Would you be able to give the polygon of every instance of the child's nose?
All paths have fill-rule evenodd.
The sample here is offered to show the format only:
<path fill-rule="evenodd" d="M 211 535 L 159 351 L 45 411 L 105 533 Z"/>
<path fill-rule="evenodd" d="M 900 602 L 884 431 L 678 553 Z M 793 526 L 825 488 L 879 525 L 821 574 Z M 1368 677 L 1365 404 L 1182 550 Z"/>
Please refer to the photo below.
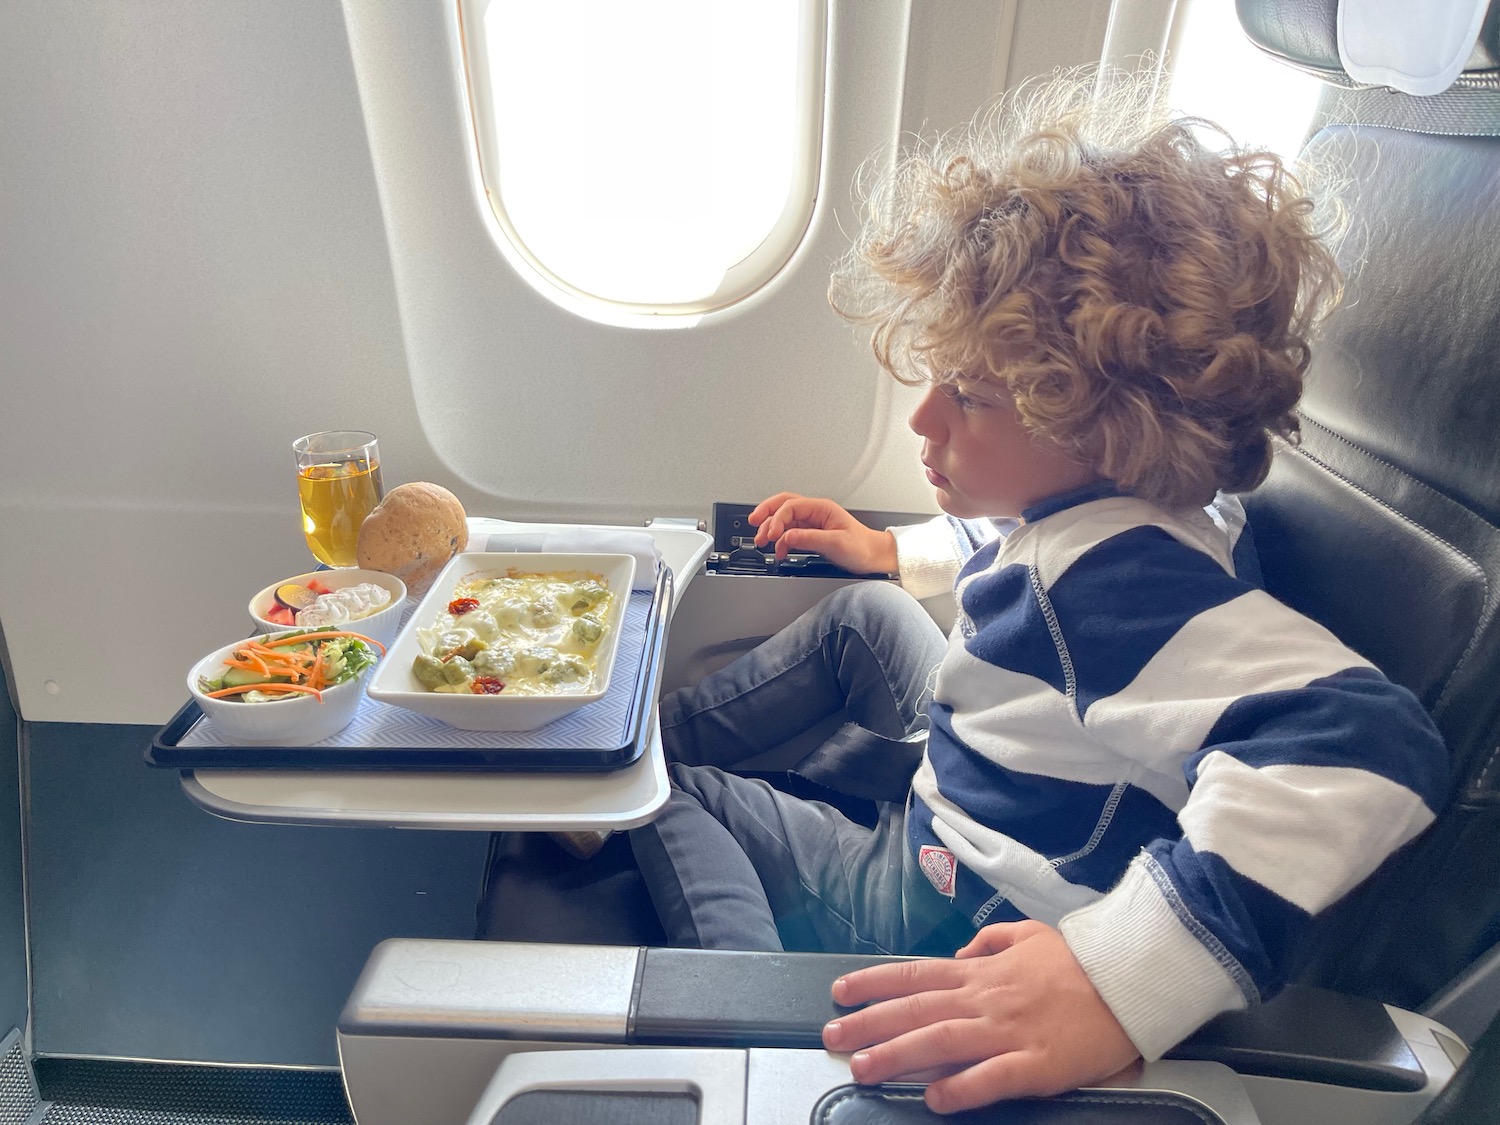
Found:
<path fill-rule="evenodd" d="M 938 410 L 941 393 L 934 384 L 928 387 L 927 391 L 914 409 L 909 419 L 908 425 L 918 435 L 928 440 L 933 440 L 941 429 Z"/>

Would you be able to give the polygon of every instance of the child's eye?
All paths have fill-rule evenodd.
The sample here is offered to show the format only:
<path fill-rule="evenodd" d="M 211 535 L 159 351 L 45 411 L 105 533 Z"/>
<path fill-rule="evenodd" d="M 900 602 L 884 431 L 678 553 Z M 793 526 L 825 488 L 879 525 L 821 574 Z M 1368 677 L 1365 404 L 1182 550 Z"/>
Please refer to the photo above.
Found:
<path fill-rule="evenodd" d="M 967 394 L 956 387 L 951 385 L 946 387 L 944 392 L 953 404 L 959 409 L 966 412 L 982 408 L 986 405 L 983 401 Z"/>

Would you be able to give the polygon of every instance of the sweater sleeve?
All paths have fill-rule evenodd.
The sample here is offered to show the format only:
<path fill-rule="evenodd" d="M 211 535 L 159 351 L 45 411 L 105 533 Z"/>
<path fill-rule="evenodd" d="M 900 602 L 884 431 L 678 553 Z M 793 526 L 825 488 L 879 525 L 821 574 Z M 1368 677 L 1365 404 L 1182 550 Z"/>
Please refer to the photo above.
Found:
<path fill-rule="evenodd" d="M 921 524 L 887 528 L 895 536 L 898 558 L 898 577 L 903 588 L 918 600 L 950 592 L 962 564 L 981 546 L 1018 526 L 1014 520 L 962 520 L 943 515 Z"/>
<path fill-rule="evenodd" d="M 1217 1013 L 1267 1000 L 1285 984 L 1314 918 L 1368 877 L 1385 859 L 1431 823 L 1447 789 L 1448 756 L 1435 726 L 1410 691 L 1393 684 L 1321 626 L 1229 576 L 1202 556 L 1183 565 L 1181 548 L 1166 540 L 1135 549 L 1127 570 L 1109 566 L 1106 558 L 1086 560 L 1049 589 L 1061 649 L 1071 655 L 1076 716 L 1092 738 L 1130 762 L 1137 783 L 1175 813 L 1181 836 L 1147 842 L 1112 890 L 1060 919 L 1060 930 L 1101 995 L 1147 1060 L 1158 1057 Z"/>

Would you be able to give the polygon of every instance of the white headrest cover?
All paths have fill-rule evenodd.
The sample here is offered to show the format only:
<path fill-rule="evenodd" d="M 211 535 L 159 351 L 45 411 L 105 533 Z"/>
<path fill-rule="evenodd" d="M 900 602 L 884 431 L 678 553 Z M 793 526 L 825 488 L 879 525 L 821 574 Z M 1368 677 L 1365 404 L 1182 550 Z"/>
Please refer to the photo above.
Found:
<path fill-rule="evenodd" d="M 1337 17 L 1337 37 L 1340 59 L 1347 73 L 1358 82 L 1390 87 L 1412 95 L 1434 95 L 1448 88 L 1460 74 L 1474 47 L 1490 0 L 1340 0 Z"/>

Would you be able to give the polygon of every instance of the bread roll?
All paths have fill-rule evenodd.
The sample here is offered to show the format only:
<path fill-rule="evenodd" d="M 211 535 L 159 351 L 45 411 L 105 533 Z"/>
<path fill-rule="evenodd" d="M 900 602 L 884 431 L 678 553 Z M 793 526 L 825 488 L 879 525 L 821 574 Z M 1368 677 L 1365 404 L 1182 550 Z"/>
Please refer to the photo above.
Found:
<path fill-rule="evenodd" d="M 443 487 L 427 482 L 411 482 L 393 488 L 361 524 L 357 544 L 358 565 L 400 577 L 413 597 L 424 594 L 443 567 L 467 545 L 468 533 L 465 510 L 456 496 Z"/>

